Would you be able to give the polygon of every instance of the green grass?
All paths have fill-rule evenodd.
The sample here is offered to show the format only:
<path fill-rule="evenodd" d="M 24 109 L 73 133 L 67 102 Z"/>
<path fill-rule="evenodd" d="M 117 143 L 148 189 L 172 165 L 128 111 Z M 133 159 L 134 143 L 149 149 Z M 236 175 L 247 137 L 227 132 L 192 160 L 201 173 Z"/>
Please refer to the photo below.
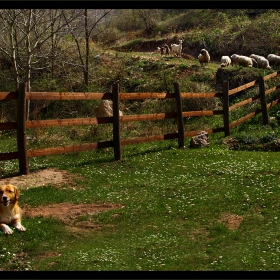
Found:
<path fill-rule="evenodd" d="M 65 270 L 119 271 L 152 270 L 226 271 L 279 270 L 280 233 L 279 226 L 279 186 L 280 178 L 278 152 L 247 150 L 249 142 L 259 143 L 279 136 L 279 127 L 276 123 L 272 132 L 251 120 L 234 128 L 232 137 L 237 137 L 245 149 L 231 150 L 222 144 L 223 134 L 210 135 L 210 147 L 196 150 L 188 148 L 188 139 L 186 139 L 186 149 L 178 149 L 177 141 L 164 141 L 123 147 L 123 161 L 114 161 L 113 149 L 107 149 L 29 159 L 31 172 L 47 168 L 57 168 L 73 174 L 78 188 L 61 188 L 51 185 L 21 190 L 20 204 L 32 207 L 67 202 L 79 204 L 102 203 L 117 203 L 124 206 L 93 215 L 85 214 L 78 221 L 92 221 L 99 227 L 86 233 L 71 231 L 67 225 L 52 217 L 23 217 L 23 223 L 27 230 L 7 237 L 0 231 L 0 238 L 3 244 L 0 248 L 0 270 L 48 270 L 52 271 Z M 103 53 L 104 62 L 91 63 L 90 73 L 95 73 L 91 78 L 88 90 L 94 92 L 107 92 L 113 80 L 120 80 L 121 92 L 174 92 L 173 82 L 178 81 L 182 92 L 208 92 L 217 91 L 215 74 L 220 66 L 219 53 L 227 53 L 229 38 L 221 35 L 220 23 L 234 36 L 229 40 L 235 45 L 241 35 L 243 39 L 242 53 L 269 53 L 263 47 L 261 34 L 269 34 L 262 27 L 262 21 L 271 22 L 267 14 L 254 21 L 242 16 L 226 18 L 221 12 L 218 19 L 211 14 L 212 21 L 217 23 L 197 31 L 197 24 L 191 23 L 191 19 L 209 24 L 208 10 L 192 10 L 187 22 L 183 15 L 183 22 L 188 25 L 185 37 L 186 54 L 193 54 L 195 59 L 163 58 L 158 54 L 134 52 L 133 48 L 146 40 L 140 38 L 124 44 L 131 52 Z M 43 129 L 29 130 L 28 148 L 36 148 L 94 141 L 106 139 L 109 130 L 92 126 L 90 130 L 82 128 L 52 128 L 50 135 Z M 76 83 L 76 91 L 84 91 L 84 86 L 75 68 L 68 78 L 57 69 L 56 80 L 50 80 L 49 75 L 45 70 L 37 79 L 33 76 L 32 87 L 34 91 L 73 91 L 72 84 Z M 50 102 L 44 115 L 35 116 L 41 118 L 59 118 L 74 117 L 66 114 L 77 110 L 78 117 L 91 116 L 96 102 L 69 102 L 63 107 L 60 102 Z M 206 67 L 200 67 L 197 57 L 203 39 L 211 49 L 217 51 L 217 58 Z M 188 130 L 222 125 L 221 116 L 213 116 L 186 123 Z M 266 75 L 268 70 L 234 68 L 229 68 L 236 73 L 230 80 L 239 86 L 238 80 L 255 75 Z M 0 145 L 0 152 L 16 151 L 15 132 L 2 133 Z M 8 178 L 18 173 L 18 160 L 0 161 L 0 176 Z M 237 215 L 244 219 L 236 230 L 229 229 L 220 219 L 225 214 Z M 148 128 L 152 131 L 154 124 L 124 127 L 123 137 L 137 136 Z M 2 121 L 14 121 L 14 114 L 9 104 L 2 107 Z M 139 112 L 154 113 L 157 104 L 151 103 L 139 108 Z M 269 44 L 269 52 L 278 52 L 277 38 L 273 38 Z M 11 89 L 5 72 L 2 81 L 2 91 Z M 275 27 L 273 35 L 277 33 L 277 24 L 264 24 L 270 28 Z M 241 109 L 231 115 L 237 118 L 241 116 Z M 101 50 L 97 49 L 95 54 L 100 54 Z M 278 14 L 273 15 L 274 23 Z M 139 61 L 132 57 L 142 57 Z M 261 121 L 258 115 L 254 120 Z M 125 105 L 134 105 L 128 101 Z M 84 138 L 78 137 L 84 132 Z M 163 112 L 159 106 L 158 111 Z"/>
<path fill-rule="evenodd" d="M 80 188 L 64 190 L 51 185 L 47 186 L 22 190 L 21 204 L 33 207 L 64 202 L 79 203 L 120 203 L 122 208 L 101 212 L 90 217 L 88 214 L 80 217 L 81 222 L 89 219 L 101 227 L 86 234 L 70 232 L 66 225 L 53 218 L 35 217 L 27 217 L 22 220 L 28 231 L 20 233 L 16 232 L 7 238 L 0 232 L 0 237 L 6 241 L 0 252 L 1 267 L 7 270 L 94 270 L 102 271 L 115 270 L 190 270 L 194 271 L 207 270 L 278 270 L 280 245 L 279 206 L 280 184 L 279 169 L 279 156 L 277 152 L 233 151 L 224 146 L 216 144 L 218 136 L 210 136 L 211 144 L 209 148 L 197 149 L 178 149 L 177 141 L 167 141 L 123 147 L 123 161 L 114 161 L 111 149 L 30 159 L 31 170 L 54 167 L 84 176 L 84 181 L 78 175 L 76 181 Z M 243 220 L 237 230 L 231 230 L 219 220 L 224 213 L 241 216 Z"/>

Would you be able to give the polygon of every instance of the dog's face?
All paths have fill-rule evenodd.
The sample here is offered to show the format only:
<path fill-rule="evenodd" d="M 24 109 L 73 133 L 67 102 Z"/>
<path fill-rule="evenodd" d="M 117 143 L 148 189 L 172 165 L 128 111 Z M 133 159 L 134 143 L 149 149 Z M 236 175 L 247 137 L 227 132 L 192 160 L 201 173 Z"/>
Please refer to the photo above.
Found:
<path fill-rule="evenodd" d="M 6 185 L 1 185 L 0 188 L 0 201 L 1 205 L 5 206 L 5 207 L 9 205 L 10 203 L 13 204 L 17 202 L 19 198 L 20 193 L 19 189 L 15 186 L 10 184 Z"/>

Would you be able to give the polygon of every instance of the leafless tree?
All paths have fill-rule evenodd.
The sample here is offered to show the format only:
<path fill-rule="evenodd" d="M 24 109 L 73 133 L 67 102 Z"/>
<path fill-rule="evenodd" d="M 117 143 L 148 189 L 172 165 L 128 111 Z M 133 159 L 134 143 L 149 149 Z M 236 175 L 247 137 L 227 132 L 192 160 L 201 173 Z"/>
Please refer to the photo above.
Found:
<path fill-rule="evenodd" d="M 107 17 L 112 10 L 113 9 L 105 9 L 91 10 L 85 9 L 83 12 L 83 19 L 81 27 L 82 27 L 81 32 L 76 32 L 78 31 L 77 27 L 76 29 L 71 28 L 71 23 L 65 17 L 65 21 L 69 23 L 68 27 L 75 41 L 78 53 L 79 58 L 84 76 L 84 82 L 87 87 L 89 84 L 89 70 L 90 48 L 90 40 L 93 36 L 93 31 L 95 31 L 94 36 L 98 36 L 102 32 L 109 26 L 110 22 L 111 21 L 107 21 Z M 85 44 L 85 50 L 82 49 Z M 99 28 L 97 27 L 102 26 Z M 85 55 L 82 54 L 85 53 Z"/>
<path fill-rule="evenodd" d="M 35 65 L 39 63 L 41 59 L 51 57 L 51 61 L 53 62 L 53 58 L 56 36 L 69 32 L 67 29 L 70 22 L 72 22 L 79 17 L 79 13 L 75 10 L 43 9 L 2 9 L 0 12 L 0 50 L 7 58 L 11 60 L 13 67 L 15 86 L 16 90 L 18 87 L 20 82 L 24 81 L 27 85 L 27 91 L 30 91 L 31 87 L 31 72 L 36 70 Z M 27 111 L 27 120 L 29 117 L 29 109 Z M 27 107 L 29 108 L 29 103 Z"/>

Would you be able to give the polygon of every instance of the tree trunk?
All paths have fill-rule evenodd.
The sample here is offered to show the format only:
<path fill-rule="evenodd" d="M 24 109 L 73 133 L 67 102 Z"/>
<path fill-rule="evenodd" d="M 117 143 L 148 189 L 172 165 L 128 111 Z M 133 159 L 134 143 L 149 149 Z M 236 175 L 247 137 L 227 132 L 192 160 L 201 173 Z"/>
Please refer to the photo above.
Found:
<path fill-rule="evenodd" d="M 84 72 L 84 78 L 86 87 L 88 88 L 89 84 L 89 38 L 88 21 L 88 11 L 89 10 L 85 9 L 85 32 L 86 50 L 86 60 Z"/>

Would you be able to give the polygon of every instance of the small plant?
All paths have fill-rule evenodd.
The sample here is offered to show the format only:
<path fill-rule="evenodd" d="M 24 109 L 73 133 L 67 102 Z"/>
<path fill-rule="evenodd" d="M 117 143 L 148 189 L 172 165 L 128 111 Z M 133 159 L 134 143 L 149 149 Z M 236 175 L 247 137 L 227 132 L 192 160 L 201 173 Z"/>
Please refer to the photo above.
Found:
<path fill-rule="evenodd" d="M 242 135 L 237 135 L 236 138 L 237 141 L 242 144 L 253 144 L 258 143 L 259 140 L 258 139 L 256 136 L 249 134 L 240 134 Z"/>
<path fill-rule="evenodd" d="M 275 133 L 269 133 L 271 134 L 266 134 L 260 137 L 259 142 L 262 144 L 272 142 L 277 139 L 277 135 L 273 134 Z"/>

